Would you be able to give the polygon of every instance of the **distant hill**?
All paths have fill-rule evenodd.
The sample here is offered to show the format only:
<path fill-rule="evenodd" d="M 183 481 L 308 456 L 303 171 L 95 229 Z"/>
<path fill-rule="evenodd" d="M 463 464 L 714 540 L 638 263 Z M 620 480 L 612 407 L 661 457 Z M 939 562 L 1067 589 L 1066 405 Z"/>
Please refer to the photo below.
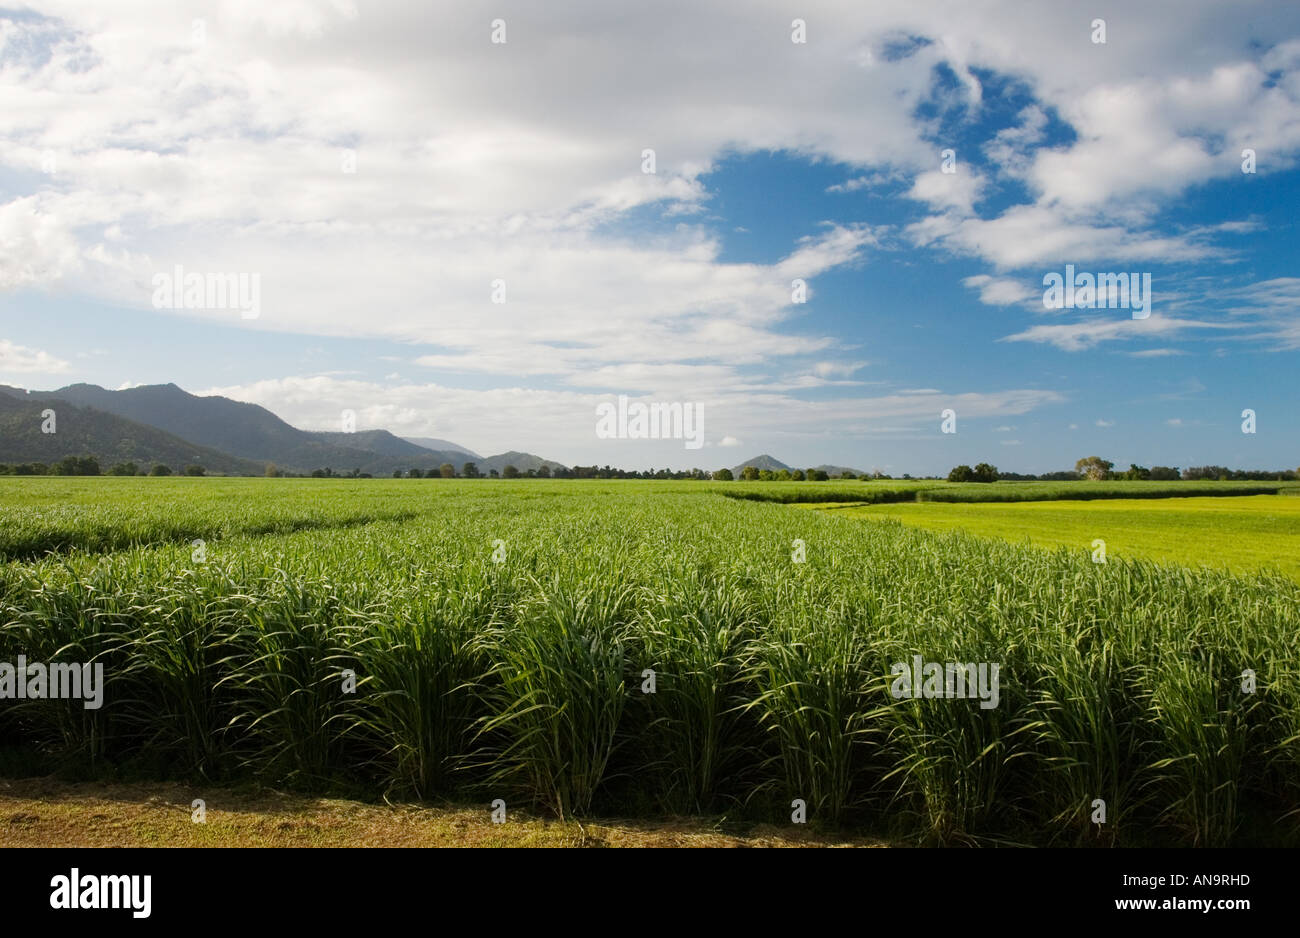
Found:
<path fill-rule="evenodd" d="M 760 470 L 767 470 L 778 471 L 782 469 L 791 469 L 791 467 L 769 455 L 765 454 L 751 458 L 733 468 L 732 472 L 738 476 L 746 467 L 752 466 Z"/>
<path fill-rule="evenodd" d="M 434 451 L 394 435 L 386 430 L 344 432 L 311 431 L 310 436 L 336 449 L 363 450 L 370 456 L 365 463 L 358 466 L 362 471 L 388 475 L 395 469 L 408 470 L 415 467 L 424 470 L 438 467 L 448 462 L 460 469 L 466 456 L 461 451 Z"/>
<path fill-rule="evenodd" d="M 792 467 L 769 455 L 763 454 L 750 459 L 733 468 L 733 474 L 738 476 L 747 466 L 752 466 L 759 470 L 779 471 L 785 469 L 792 471 L 796 468 L 806 471 L 808 467 Z M 862 471 L 847 467 L 824 464 L 812 468 L 826 472 L 829 477 L 834 478 L 848 472 L 856 476 L 862 475 Z"/>
<path fill-rule="evenodd" d="M 506 465 L 512 465 L 522 473 L 532 470 L 536 470 L 545 465 L 551 470 L 568 468 L 562 464 L 526 453 L 514 451 L 501 454 L 474 461 L 480 473 L 486 474 L 494 469 L 499 473 L 503 472 Z"/>
<path fill-rule="evenodd" d="M 863 475 L 863 471 L 849 467 L 837 466 L 824 464 L 813 468 L 826 472 L 832 478 L 838 477 L 847 471 L 855 476 L 859 476 Z"/>
<path fill-rule="evenodd" d="M 406 441 L 431 450 L 441 452 L 457 452 L 462 453 L 475 460 L 483 459 L 482 455 L 467 448 L 446 440 L 434 438 L 412 437 L 403 437 Z"/>
<path fill-rule="evenodd" d="M 263 407 L 218 396 L 202 397 L 188 393 L 174 384 L 142 386 L 113 392 L 95 385 L 77 384 L 50 392 L 31 392 L 30 398 L 55 397 L 156 427 L 200 445 L 216 449 L 237 457 L 262 462 L 273 462 L 281 468 L 302 471 L 328 466 L 339 469 L 363 467 L 375 459 L 365 448 L 344 445 L 332 445 L 307 432 L 293 427 Z"/>
<path fill-rule="evenodd" d="M 177 472 L 194 463 L 211 473 L 260 475 L 265 470 L 261 464 L 197 445 L 160 429 L 52 397 L 11 393 L 16 389 L 4 388 L 0 396 L 0 462 L 11 464 L 38 462 L 50 464 L 69 456 L 93 456 L 105 472 L 116 463 L 133 461 L 142 469 L 148 469 L 155 463 L 165 464 Z M 51 409 L 55 411 L 55 433 L 42 433 L 42 410 Z"/>
<path fill-rule="evenodd" d="M 352 432 L 306 431 L 292 426 L 265 408 L 223 397 L 194 395 L 173 384 L 143 386 L 115 391 L 89 384 L 76 384 L 45 393 L 0 385 L 0 396 L 34 406 L 36 412 L 57 402 L 86 411 L 78 418 L 85 441 L 114 452 L 114 440 L 128 437 L 138 445 L 128 459 L 170 463 L 185 448 L 204 455 L 209 471 L 262 475 L 268 462 L 287 472 L 306 473 L 325 467 L 341 474 L 355 470 L 379 477 L 418 468 L 422 473 L 449 463 L 461 474 L 467 462 L 474 462 L 482 475 L 511 463 L 522 472 L 542 467 L 562 468 L 562 464 L 525 453 L 513 452 L 485 458 L 454 444 L 438 450 L 379 429 Z M 0 432 L 0 462 L 49 461 L 45 458 L 14 455 L 31 452 L 57 452 L 60 458 L 67 455 L 99 455 L 99 451 L 63 452 L 62 444 L 15 438 Z M 160 432 L 163 436 L 148 436 L 102 419 L 109 417 Z M 30 428 L 22 420 L 11 424 L 15 433 L 25 434 Z M 157 454 L 150 452 L 145 440 L 159 443 Z M 91 427 L 96 421 L 103 423 L 98 431 Z"/>

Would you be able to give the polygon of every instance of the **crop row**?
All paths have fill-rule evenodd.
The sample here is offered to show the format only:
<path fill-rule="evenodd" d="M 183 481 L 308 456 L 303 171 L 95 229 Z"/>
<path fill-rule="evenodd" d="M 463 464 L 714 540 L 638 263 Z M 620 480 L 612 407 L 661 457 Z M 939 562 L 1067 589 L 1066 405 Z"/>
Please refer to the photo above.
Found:
<path fill-rule="evenodd" d="M 99 662 L 108 678 L 104 707 L 91 711 L 76 701 L 0 700 L 0 750 L 83 771 L 126 770 L 216 779 L 250 776 L 305 788 L 528 801 L 563 815 L 722 812 L 777 818 L 803 798 L 813 819 L 915 838 L 1197 843 L 1295 841 L 1300 774 L 1300 589 L 1290 581 L 1122 562 L 1091 564 L 1083 553 L 1047 552 L 706 496 L 696 499 L 624 489 L 595 499 L 446 496 L 415 518 L 273 536 L 216 538 L 200 563 L 187 544 L 58 557 L 0 567 L 0 660 Z M 891 666 L 919 655 L 929 662 L 997 662 L 1001 686 L 996 708 L 966 698 L 900 699 L 891 694 Z M 1106 801 L 1107 823 L 1093 823 L 1097 800 Z"/>

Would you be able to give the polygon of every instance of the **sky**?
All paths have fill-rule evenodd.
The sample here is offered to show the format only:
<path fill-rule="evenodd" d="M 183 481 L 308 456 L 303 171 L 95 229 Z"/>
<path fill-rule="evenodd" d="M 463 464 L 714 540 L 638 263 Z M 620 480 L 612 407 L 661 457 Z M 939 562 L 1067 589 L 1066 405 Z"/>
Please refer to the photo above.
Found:
<path fill-rule="evenodd" d="M 336 430 L 349 410 L 357 428 L 447 439 L 485 454 L 521 449 L 568 464 L 717 469 L 765 452 L 798 467 L 825 463 L 920 476 L 985 461 L 1015 472 L 1055 472 L 1093 454 L 1126 465 L 1300 467 L 1300 241 L 1300 5 L 1287 2 L 907 2 L 410 3 L 339 0 L 0 1 L 0 383 L 46 390 L 81 381 L 114 388 L 162 382 L 260 404 L 303 429 Z M 703 442 L 600 436 L 596 408 L 623 395 L 632 403 L 692 404 L 702 416 Z M 1044 303 L 1052 274 L 1149 280 L 1147 307 L 1111 287 L 1095 302 Z M 174 304 L 160 288 L 182 275 L 241 275 L 259 294 Z"/>

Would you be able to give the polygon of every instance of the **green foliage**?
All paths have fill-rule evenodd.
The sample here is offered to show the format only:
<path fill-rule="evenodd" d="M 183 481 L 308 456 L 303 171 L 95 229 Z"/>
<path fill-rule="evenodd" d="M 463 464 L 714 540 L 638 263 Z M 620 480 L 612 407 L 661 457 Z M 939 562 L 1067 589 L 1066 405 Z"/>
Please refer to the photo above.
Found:
<path fill-rule="evenodd" d="M 1228 845 L 1262 835 L 1295 846 L 1300 795 L 1299 585 L 1277 576 L 1228 574 L 1117 558 L 1095 565 L 1083 550 L 1057 552 L 725 497 L 726 483 L 524 481 L 421 486 L 375 481 L 5 479 L 0 484 L 6 520 L 0 541 L 0 661 L 100 661 L 109 680 L 102 710 L 60 700 L 12 701 L 0 710 L 0 737 L 80 770 L 110 769 L 147 758 L 176 777 L 262 781 L 317 790 L 340 783 L 364 790 L 530 802 L 563 816 L 708 811 L 769 820 L 788 820 L 792 799 L 806 800 L 811 822 L 886 831 L 916 841 Z M 888 692 L 891 667 L 918 655 L 935 662 L 999 662 L 1002 700 L 993 710 L 966 699 L 896 699 Z M 834 482 L 763 486 L 766 491 L 875 490 L 897 496 L 967 488 L 937 482 Z M 1086 816 L 1092 798 L 1106 797 L 1110 820 L 1101 833 Z M 194 562 L 189 540 L 205 538 L 207 562 Z M 1243 668 L 1259 676 L 1257 693 L 1242 693 Z M 792 540 L 807 543 L 806 563 L 791 562 Z M 642 692 L 648 669 L 656 675 L 655 693 Z"/>
<path fill-rule="evenodd" d="M 51 467 L 49 474 L 67 476 L 97 476 L 101 474 L 98 462 L 92 457 L 83 457 L 67 456 L 57 464 Z"/>
<path fill-rule="evenodd" d="M 1091 481 L 1100 481 L 1110 478 L 1113 463 L 1096 456 L 1091 456 L 1079 459 L 1076 463 L 1075 469 L 1082 477 Z"/>

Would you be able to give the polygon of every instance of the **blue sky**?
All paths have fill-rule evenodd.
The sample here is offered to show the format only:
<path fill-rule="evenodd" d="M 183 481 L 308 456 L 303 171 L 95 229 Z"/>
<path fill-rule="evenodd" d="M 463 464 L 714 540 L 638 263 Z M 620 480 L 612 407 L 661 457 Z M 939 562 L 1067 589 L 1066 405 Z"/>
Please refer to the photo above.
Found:
<path fill-rule="evenodd" d="M 828 463 L 925 475 L 984 460 L 1016 472 L 1056 471 L 1094 453 L 1125 465 L 1300 466 L 1296 353 L 1300 346 L 1300 286 L 1295 215 L 1300 189 L 1300 8 L 1282 3 L 1069 7 L 1027 10 L 1015 3 L 850 6 L 716 3 L 616 14 L 579 2 L 546 17 L 521 4 L 469 4 L 438 13 L 414 4 L 297 0 L 281 5 L 142 4 L 110 13 L 91 3 L 58 0 L 33 12 L 0 12 L 0 190 L 0 382 L 45 389 L 83 380 L 111 387 L 165 382 L 260 403 L 303 428 L 336 429 L 343 409 L 356 410 L 358 427 L 451 439 L 484 453 L 520 448 L 567 463 L 716 468 L 765 451 L 796 465 Z M 680 440 L 606 440 L 595 436 L 595 406 L 617 396 L 703 405 L 706 447 L 689 451 Z M 261 278 L 262 310 L 252 321 L 233 308 L 155 309 L 151 278 L 181 263 L 188 272 L 241 272 Z M 1045 309 L 1043 277 L 1069 265 L 1082 272 L 1150 274 L 1153 296 L 1147 320 L 1120 308 Z M 808 42 L 791 43 L 791 16 L 806 19 Z M 502 16 L 508 42 L 491 44 L 488 23 Z M 939 432 L 944 408 L 957 412 L 957 433 Z M 1243 409 L 1257 412 L 1257 433 L 1241 433 Z M 807 282 L 807 302 L 791 302 L 794 278 Z M 1256 172 L 1242 172 L 1243 149 L 1255 150 Z M 505 303 L 490 301 L 495 279 L 506 281 Z M 656 172 L 643 172 L 644 148 L 655 149 Z"/>

